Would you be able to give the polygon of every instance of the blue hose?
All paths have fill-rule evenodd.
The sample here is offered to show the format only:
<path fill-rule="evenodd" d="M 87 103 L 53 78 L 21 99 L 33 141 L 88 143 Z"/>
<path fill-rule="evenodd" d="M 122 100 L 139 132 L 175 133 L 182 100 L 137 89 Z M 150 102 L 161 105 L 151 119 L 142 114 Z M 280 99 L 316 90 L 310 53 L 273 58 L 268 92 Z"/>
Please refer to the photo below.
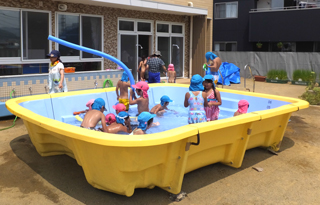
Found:
<path fill-rule="evenodd" d="M 128 75 L 130 81 L 131 87 L 135 84 L 135 82 L 132 74 L 126 65 L 122 62 L 116 58 L 103 52 L 92 49 L 74 44 L 49 35 L 47 39 L 57 43 L 58 43 L 67 47 L 73 48 L 74 49 L 83 51 L 89 53 L 99 56 L 103 57 L 115 63 L 121 67 Z"/>

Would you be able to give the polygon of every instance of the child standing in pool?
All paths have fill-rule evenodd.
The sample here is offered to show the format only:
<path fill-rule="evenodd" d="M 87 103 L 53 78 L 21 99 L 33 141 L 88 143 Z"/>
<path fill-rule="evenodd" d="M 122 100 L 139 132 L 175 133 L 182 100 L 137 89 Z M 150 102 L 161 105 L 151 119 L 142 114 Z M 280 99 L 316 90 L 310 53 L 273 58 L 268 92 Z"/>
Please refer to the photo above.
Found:
<path fill-rule="evenodd" d="M 169 64 L 168 69 L 167 76 L 168 74 L 168 83 L 175 83 L 176 81 L 176 71 L 174 70 L 174 66 L 173 64 Z"/>
<path fill-rule="evenodd" d="M 147 129 L 149 129 L 153 124 L 153 118 L 157 115 L 147 112 L 143 112 L 139 114 L 138 119 L 139 124 L 138 127 L 131 132 L 130 135 L 139 135 L 146 134 Z"/>
<path fill-rule="evenodd" d="M 118 82 L 116 88 L 116 93 L 118 102 L 124 104 L 126 108 L 126 111 L 130 110 L 129 109 L 129 102 L 128 93 L 128 89 L 130 86 L 129 78 L 126 72 L 124 71 L 121 78 Z M 120 88 L 120 96 L 118 92 L 118 91 Z"/>
<path fill-rule="evenodd" d="M 64 92 L 68 92 L 68 91 L 64 74 L 64 65 L 63 65 L 61 60 L 60 59 L 60 52 L 56 50 L 52 50 L 51 53 L 47 54 L 47 57 L 49 57 L 51 62 L 49 66 L 49 74 L 48 78 L 49 86 L 48 84 L 49 90 L 49 94 L 54 93 Z"/>
<path fill-rule="evenodd" d="M 206 116 L 205 107 L 209 106 L 208 105 L 206 94 L 206 93 L 202 91 L 204 90 L 203 83 L 203 78 L 199 75 L 197 74 L 192 77 L 189 89 L 189 92 L 186 93 L 185 96 L 184 106 L 187 107 L 189 106 L 189 112 L 188 123 L 191 124 L 195 123 L 206 122 L 207 121 Z"/>
<path fill-rule="evenodd" d="M 243 115 L 241 114 L 246 114 L 248 110 L 249 106 L 249 102 L 246 100 L 240 100 L 238 103 L 238 109 L 234 114 L 234 116 Z"/>
<path fill-rule="evenodd" d="M 144 81 L 141 81 L 136 84 L 132 86 L 132 87 L 136 89 L 136 93 L 141 97 L 137 98 L 136 97 L 132 89 L 131 88 L 130 93 L 129 104 L 132 105 L 137 104 L 138 108 L 138 115 L 144 111 L 149 112 L 149 101 L 147 92 L 149 88 L 148 84 Z"/>
<path fill-rule="evenodd" d="M 207 98 L 208 103 L 208 107 L 205 107 L 207 121 L 211 121 L 218 120 L 219 114 L 219 107 L 222 103 L 220 93 L 217 89 L 215 89 L 214 77 L 211 75 L 207 75 L 205 76 L 204 77 L 204 85 L 205 91 Z"/>

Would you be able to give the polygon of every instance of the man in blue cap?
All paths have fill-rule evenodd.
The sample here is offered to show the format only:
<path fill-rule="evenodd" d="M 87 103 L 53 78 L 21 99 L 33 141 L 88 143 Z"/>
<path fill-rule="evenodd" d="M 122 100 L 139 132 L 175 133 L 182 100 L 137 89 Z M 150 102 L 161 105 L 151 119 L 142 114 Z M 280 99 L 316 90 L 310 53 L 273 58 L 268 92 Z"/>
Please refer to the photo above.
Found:
<path fill-rule="evenodd" d="M 207 65 L 208 69 L 205 74 L 208 75 L 213 75 L 214 77 L 214 83 L 217 84 L 219 78 L 219 74 L 218 71 L 222 63 L 221 59 L 215 54 L 214 53 L 209 51 L 210 52 L 207 52 L 205 56 L 207 60 Z"/>
<path fill-rule="evenodd" d="M 163 114 L 166 110 L 170 110 L 166 107 L 170 104 L 168 103 L 173 101 L 167 96 L 165 95 L 160 98 L 160 104 L 157 105 L 153 107 L 150 111 L 150 113 L 159 115 L 163 115 Z"/>
<path fill-rule="evenodd" d="M 92 105 L 92 110 L 89 110 L 86 114 L 80 127 L 85 128 L 92 130 L 96 130 L 95 128 L 99 121 L 101 121 L 102 127 L 102 131 L 107 132 L 107 128 L 105 118 L 105 116 L 103 112 L 106 111 L 105 105 L 105 101 L 101 98 L 97 98 Z"/>

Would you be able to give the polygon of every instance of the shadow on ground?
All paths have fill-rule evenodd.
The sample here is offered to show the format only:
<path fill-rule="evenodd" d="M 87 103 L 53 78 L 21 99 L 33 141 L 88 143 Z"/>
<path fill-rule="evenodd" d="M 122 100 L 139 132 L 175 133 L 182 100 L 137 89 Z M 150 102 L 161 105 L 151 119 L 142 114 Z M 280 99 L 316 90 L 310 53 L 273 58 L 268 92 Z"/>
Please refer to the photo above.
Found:
<path fill-rule="evenodd" d="M 28 135 L 23 135 L 11 141 L 10 145 L 14 153 L 20 159 L 39 175 L 51 184 L 66 194 L 86 204 L 97 204 L 101 203 L 106 204 L 149 204 L 153 203 L 162 204 L 172 203 L 169 199 L 169 194 L 165 191 L 159 188 L 149 189 L 136 189 L 134 195 L 130 198 L 93 188 L 86 180 L 82 168 L 77 164 L 76 160 L 65 155 L 46 157 L 41 157 L 37 152 Z M 219 180 L 239 172 L 271 157 L 279 157 L 269 153 L 266 149 L 256 148 L 247 151 L 241 168 L 236 169 L 222 164 L 214 164 L 194 171 L 185 175 L 182 188 L 183 191 L 190 193 L 202 188 Z M 16 186 L 27 186 L 21 184 L 31 183 L 32 191 L 37 191 L 42 194 L 55 203 L 59 202 L 58 196 L 39 180 L 29 180 L 24 183 L 20 181 L 26 178 L 35 178 L 36 174 L 31 175 L 25 174 L 27 176 L 20 176 L 21 173 L 17 173 L 17 180 L 21 182 L 16 184 Z M 294 141 L 288 138 L 284 137 L 281 147 L 281 151 L 288 149 L 294 145 Z M 23 172 L 23 170 L 16 171 L 13 164 L 9 166 L 4 163 L 2 169 L 7 169 L 7 172 L 14 170 L 13 172 Z M 21 189 L 28 189 L 28 187 L 17 187 Z M 15 159 L 22 164 L 21 160 Z"/>

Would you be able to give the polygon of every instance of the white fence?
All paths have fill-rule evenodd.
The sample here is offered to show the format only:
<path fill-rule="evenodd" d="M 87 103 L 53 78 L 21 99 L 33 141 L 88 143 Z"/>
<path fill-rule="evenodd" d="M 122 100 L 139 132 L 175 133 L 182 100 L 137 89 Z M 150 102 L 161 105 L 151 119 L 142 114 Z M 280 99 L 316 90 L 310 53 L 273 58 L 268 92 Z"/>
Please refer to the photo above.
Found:
<path fill-rule="evenodd" d="M 316 72 L 317 78 L 319 81 L 320 67 L 320 52 L 314 52 L 310 53 L 306 52 L 248 52 L 226 52 L 216 51 L 215 53 L 221 58 L 222 62 L 227 62 L 232 63 L 239 67 L 241 71 L 240 74 L 244 78 L 244 69 L 243 69 L 246 64 L 249 64 L 252 69 L 253 67 L 253 74 L 266 76 L 268 71 L 272 69 L 283 69 L 287 71 L 288 79 L 292 80 L 293 71 L 299 69 L 311 70 Z"/>

